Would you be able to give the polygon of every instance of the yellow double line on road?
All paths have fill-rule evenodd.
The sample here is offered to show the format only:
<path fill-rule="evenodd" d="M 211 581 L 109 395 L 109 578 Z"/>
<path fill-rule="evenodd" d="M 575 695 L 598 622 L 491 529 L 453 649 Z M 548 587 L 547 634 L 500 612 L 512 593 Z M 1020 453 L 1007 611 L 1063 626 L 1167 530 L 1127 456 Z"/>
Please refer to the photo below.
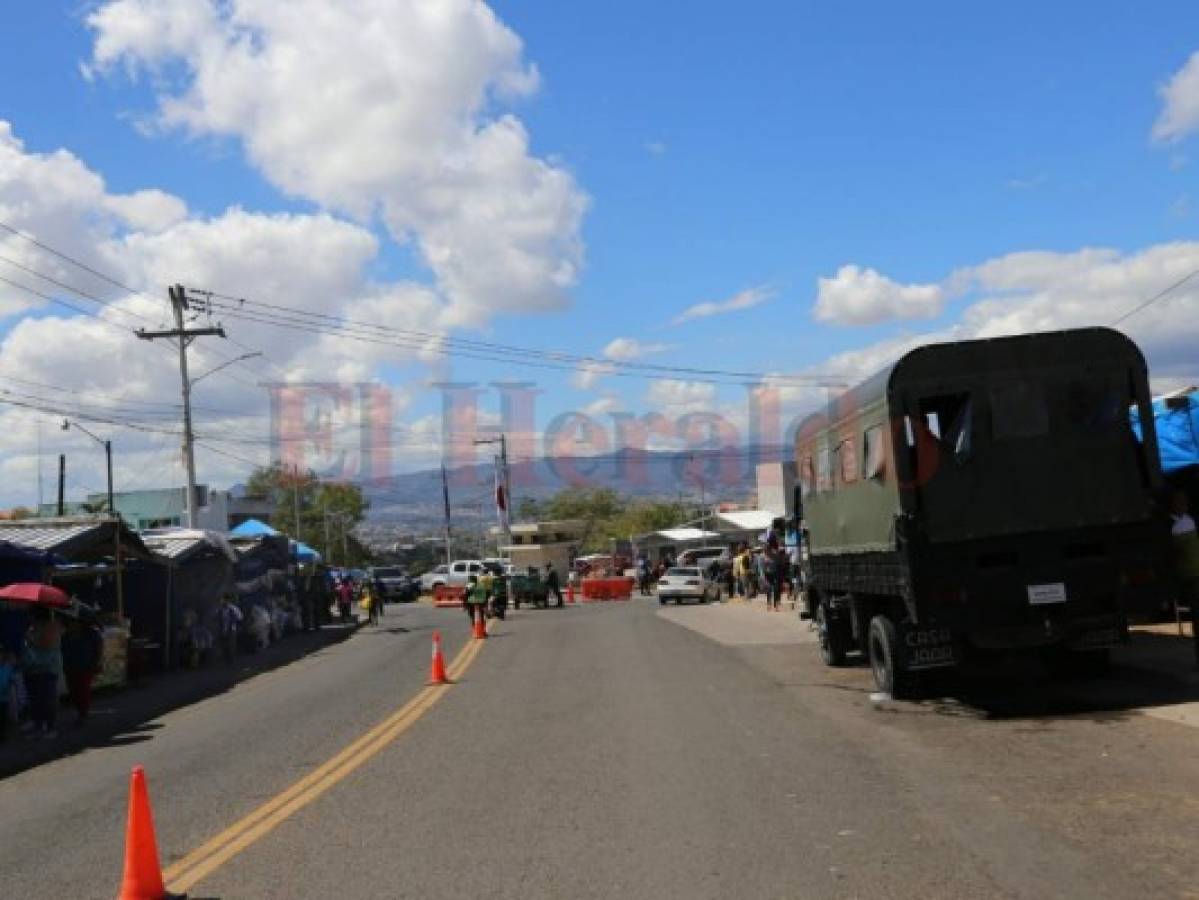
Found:
<path fill-rule="evenodd" d="M 375 726 L 316 769 L 163 871 L 163 876 L 170 892 L 184 892 L 271 831 L 292 815 L 322 795 L 377 754 L 414 724 L 446 694 L 445 685 L 429 685 L 394 713 Z M 457 680 L 468 669 L 483 646 L 483 641 L 471 640 L 454 659 L 447 672 L 450 680 Z"/>

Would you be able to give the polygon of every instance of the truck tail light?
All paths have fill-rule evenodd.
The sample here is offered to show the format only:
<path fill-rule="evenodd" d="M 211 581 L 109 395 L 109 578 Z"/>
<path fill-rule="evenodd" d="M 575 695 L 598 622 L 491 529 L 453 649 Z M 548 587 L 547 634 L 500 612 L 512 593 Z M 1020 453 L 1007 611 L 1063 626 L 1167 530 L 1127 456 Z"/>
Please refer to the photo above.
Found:
<path fill-rule="evenodd" d="M 1153 583 L 1156 579 L 1156 574 L 1153 568 L 1149 566 L 1142 566 L 1129 569 L 1124 572 L 1122 576 L 1122 581 L 1126 586 L 1140 587 Z"/>

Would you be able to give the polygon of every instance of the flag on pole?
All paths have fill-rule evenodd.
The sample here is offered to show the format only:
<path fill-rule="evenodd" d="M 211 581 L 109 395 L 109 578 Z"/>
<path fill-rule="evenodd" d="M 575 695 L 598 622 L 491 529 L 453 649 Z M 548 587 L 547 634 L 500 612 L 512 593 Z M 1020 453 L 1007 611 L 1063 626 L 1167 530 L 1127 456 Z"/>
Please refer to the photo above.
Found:
<path fill-rule="evenodd" d="M 500 468 L 497 462 L 495 469 L 495 499 L 497 511 L 497 515 L 501 528 L 506 530 L 509 526 L 508 500 L 500 472 Z"/>

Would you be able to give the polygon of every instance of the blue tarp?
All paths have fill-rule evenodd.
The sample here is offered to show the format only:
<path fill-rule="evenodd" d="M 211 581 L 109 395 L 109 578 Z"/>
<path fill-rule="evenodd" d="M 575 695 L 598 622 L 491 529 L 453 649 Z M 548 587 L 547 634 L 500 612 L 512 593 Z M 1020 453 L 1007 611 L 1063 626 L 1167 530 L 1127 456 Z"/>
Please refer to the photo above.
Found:
<path fill-rule="evenodd" d="M 257 519 L 249 519 L 232 530 L 230 534 L 235 537 L 247 537 L 278 536 L 282 533 Z M 322 555 L 304 543 L 289 539 L 289 547 L 300 562 L 315 562 L 320 561 Z"/>
<path fill-rule="evenodd" d="M 291 545 L 298 560 L 305 562 L 313 562 L 321 560 L 321 556 L 318 552 L 301 542 L 292 541 Z"/>
<path fill-rule="evenodd" d="M 1192 391 L 1187 394 L 1155 400 L 1152 405 L 1162 470 L 1169 474 L 1199 463 L 1199 391 Z M 1131 426 L 1138 440 L 1142 440 L 1142 432 L 1137 408 L 1132 408 L 1130 418 Z"/>
<path fill-rule="evenodd" d="M 276 536 L 281 533 L 270 526 L 256 519 L 249 519 L 233 529 L 230 534 L 236 537 Z"/>

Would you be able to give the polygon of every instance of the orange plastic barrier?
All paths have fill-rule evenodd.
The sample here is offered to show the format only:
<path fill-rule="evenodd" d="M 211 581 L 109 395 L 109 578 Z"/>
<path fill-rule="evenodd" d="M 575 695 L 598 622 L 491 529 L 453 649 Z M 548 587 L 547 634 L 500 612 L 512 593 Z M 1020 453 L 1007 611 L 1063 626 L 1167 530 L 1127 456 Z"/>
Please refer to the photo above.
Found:
<path fill-rule="evenodd" d="M 582 583 L 583 600 L 588 601 L 613 600 L 627 600 L 631 598 L 634 584 L 634 579 L 626 577 L 583 578 Z"/>
<path fill-rule="evenodd" d="M 435 607 L 445 608 L 463 607 L 467 588 L 460 586 L 436 585 L 433 595 Z"/>

